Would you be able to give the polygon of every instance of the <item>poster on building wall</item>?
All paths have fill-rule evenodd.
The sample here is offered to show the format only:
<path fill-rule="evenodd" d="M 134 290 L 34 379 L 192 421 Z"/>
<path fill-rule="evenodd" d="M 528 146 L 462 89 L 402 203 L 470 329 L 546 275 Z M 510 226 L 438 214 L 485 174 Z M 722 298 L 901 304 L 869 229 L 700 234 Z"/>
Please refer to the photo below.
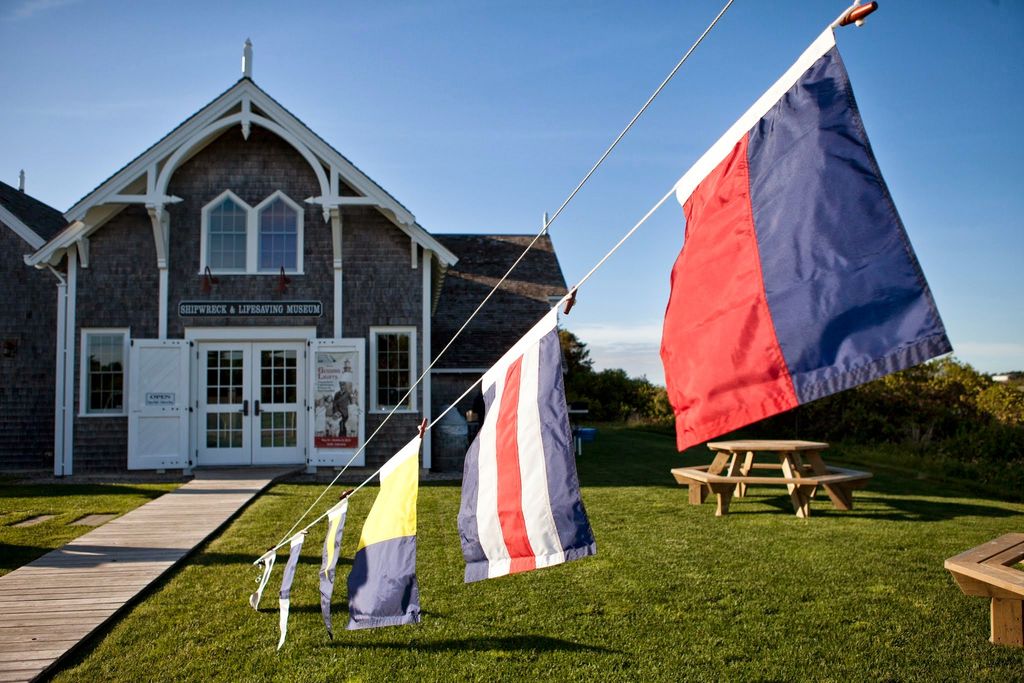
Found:
<path fill-rule="evenodd" d="M 359 392 L 362 369 L 359 365 L 360 357 L 356 350 L 316 350 L 315 355 L 314 425 L 314 447 L 320 449 L 354 449 L 360 446 L 361 405 L 362 397 Z"/>

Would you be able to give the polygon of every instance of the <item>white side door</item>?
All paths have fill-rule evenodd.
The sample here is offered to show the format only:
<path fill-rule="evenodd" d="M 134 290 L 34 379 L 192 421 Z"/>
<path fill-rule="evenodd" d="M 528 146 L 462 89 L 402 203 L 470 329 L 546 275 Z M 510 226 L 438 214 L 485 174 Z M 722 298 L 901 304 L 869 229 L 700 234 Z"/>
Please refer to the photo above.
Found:
<path fill-rule="evenodd" d="M 131 343 L 129 367 L 128 470 L 183 468 L 188 466 L 189 341 L 184 340 L 133 339 Z"/>
<path fill-rule="evenodd" d="M 199 466 L 232 466 L 252 464 L 251 396 L 252 392 L 252 354 L 251 343 L 200 343 L 198 348 L 197 415 L 197 449 Z"/>
<path fill-rule="evenodd" d="M 307 362 L 308 368 L 307 428 L 309 453 L 308 462 L 309 466 L 345 466 L 365 443 L 365 339 L 358 338 L 311 340 Z M 365 452 L 359 452 L 358 457 L 350 463 L 355 466 L 365 466 Z"/>
<path fill-rule="evenodd" d="M 253 387 L 252 404 L 253 423 L 252 448 L 252 463 L 256 465 L 277 464 L 305 464 L 306 399 L 304 367 L 305 342 L 266 342 L 252 344 Z"/>

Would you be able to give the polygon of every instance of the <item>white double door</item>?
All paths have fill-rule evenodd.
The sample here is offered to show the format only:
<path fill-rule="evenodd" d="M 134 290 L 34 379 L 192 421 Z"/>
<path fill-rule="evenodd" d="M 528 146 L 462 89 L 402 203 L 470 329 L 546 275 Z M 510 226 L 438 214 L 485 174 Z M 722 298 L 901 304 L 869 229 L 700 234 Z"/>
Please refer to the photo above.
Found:
<path fill-rule="evenodd" d="M 198 466 L 297 464 L 305 462 L 306 415 L 305 404 L 305 344 L 301 342 L 205 342 L 198 343 L 197 399 L 197 446 Z"/>

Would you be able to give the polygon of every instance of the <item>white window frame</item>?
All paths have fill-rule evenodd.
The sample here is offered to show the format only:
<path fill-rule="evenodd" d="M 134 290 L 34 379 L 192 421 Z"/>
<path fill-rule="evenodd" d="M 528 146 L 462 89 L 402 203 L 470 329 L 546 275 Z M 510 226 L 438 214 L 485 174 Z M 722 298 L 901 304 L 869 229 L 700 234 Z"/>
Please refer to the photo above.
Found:
<path fill-rule="evenodd" d="M 251 221 L 252 207 L 230 190 L 226 190 L 201 208 L 201 218 L 200 268 L 199 273 L 203 275 L 208 264 L 209 252 L 209 217 L 212 210 L 221 204 L 225 198 L 229 198 L 246 211 L 246 268 L 242 270 L 215 268 L 211 267 L 211 273 L 227 275 L 234 274 L 246 274 L 249 270 L 248 265 L 250 261 L 252 248 Z"/>
<path fill-rule="evenodd" d="M 278 197 L 297 213 L 296 230 L 296 263 L 294 269 L 285 269 L 285 273 L 303 275 L 303 248 L 304 244 L 303 235 L 304 211 L 302 207 L 282 191 L 277 190 L 250 210 L 250 220 L 252 224 L 250 228 L 250 236 L 254 236 L 252 245 L 247 245 L 250 251 L 248 262 L 250 272 L 267 275 L 280 274 L 280 268 L 272 270 L 259 270 L 259 264 L 259 220 L 261 212 Z"/>
<path fill-rule="evenodd" d="M 244 269 L 227 269 L 210 267 L 211 273 L 218 276 L 245 275 L 256 275 L 271 276 L 280 274 L 280 268 L 273 270 L 259 270 L 259 218 L 261 210 L 278 198 L 283 199 L 287 205 L 297 212 L 296 229 L 296 268 L 286 269 L 286 273 L 296 275 L 304 275 L 304 208 L 280 189 L 274 192 L 254 207 L 250 205 L 230 190 L 225 190 L 201 208 L 201 220 L 199 274 L 203 275 L 209 263 L 209 215 L 225 198 L 229 198 L 246 211 L 246 265 Z"/>
<path fill-rule="evenodd" d="M 128 392 L 128 369 L 130 346 L 130 328 L 81 328 L 80 333 L 80 366 L 79 381 L 80 387 L 78 416 L 85 418 L 106 418 L 127 416 L 129 399 Z M 122 406 L 120 411 L 88 411 L 88 402 L 89 363 L 87 337 L 91 335 L 113 335 L 121 334 L 123 339 L 122 384 Z"/>
<path fill-rule="evenodd" d="M 381 407 L 377 400 L 378 395 L 377 342 L 378 336 L 382 334 L 408 334 L 410 339 L 409 352 L 410 359 L 409 378 L 410 386 L 418 379 L 417 354 L 417 330 L 415 326 L 372 326 L 369 330 L 369 339 L 370 353 L 367 362 L 370 378 L 370 397 L 373 401 L 368 401 L 368 412 L 378 414 L 391 412 L 392 407 Z M 394 413 L 418 413 L 417 391 L 413 390 L 409 398 L 409 407 L 399 407 Z"/>

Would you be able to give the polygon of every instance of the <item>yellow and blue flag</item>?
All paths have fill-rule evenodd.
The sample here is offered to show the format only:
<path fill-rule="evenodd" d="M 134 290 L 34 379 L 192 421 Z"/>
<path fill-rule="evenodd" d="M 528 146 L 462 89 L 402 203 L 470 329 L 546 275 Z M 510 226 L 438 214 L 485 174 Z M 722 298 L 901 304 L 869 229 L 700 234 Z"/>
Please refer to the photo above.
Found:
<path fill-rule="evenodd" d="M 348 581 L 350 621 L 347 626 L 349 630 L 416 623 L 420 621 L 419 595 L 415 569 L 416 559 L 416 506 L 418 491 L 418 456 L 421 439 L 418 435 L 389 460 L 380 471 L 380 491 L 364 524 Z"/>

